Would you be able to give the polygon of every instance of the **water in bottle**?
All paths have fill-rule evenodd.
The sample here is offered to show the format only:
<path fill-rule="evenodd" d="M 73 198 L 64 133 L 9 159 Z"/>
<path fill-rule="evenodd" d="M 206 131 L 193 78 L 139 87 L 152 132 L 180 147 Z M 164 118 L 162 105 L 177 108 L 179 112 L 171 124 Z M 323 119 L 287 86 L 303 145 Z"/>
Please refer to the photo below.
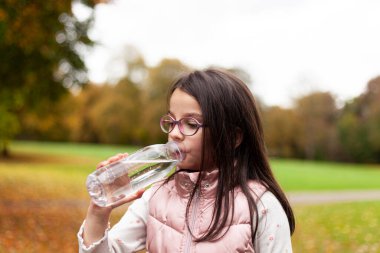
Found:
<path fill-rule="evenodd" d="M 165 178 L 173 169 L 177 163 L 183 160 L 183 156 L 176 142 L 169 142 L 165 144 L 159 144 L 148 146 L 125 158 L 100 168 L 89 175 L 86 183 L 88 191 L 95 204 L 102 206 L 108 206 L 152 184 Z"/>

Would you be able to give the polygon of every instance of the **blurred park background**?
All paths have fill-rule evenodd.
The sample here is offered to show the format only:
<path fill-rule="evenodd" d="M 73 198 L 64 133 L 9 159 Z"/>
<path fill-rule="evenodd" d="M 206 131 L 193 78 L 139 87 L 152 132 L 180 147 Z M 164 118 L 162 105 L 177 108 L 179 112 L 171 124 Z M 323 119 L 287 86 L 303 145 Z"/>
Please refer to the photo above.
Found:
<path fill-rule="evenodd" d="M 88 199 L 85 187 L 86 176 L 93 170 L 98 162 L 116 153 L 131 152 L 144 145 L 163 142 L 167 139 L 158 126 L 159 119 L 166 111 L 166 92 L 169 85 L 180 73 L 194 67 L 178 58 L 163 58 L 155 64 L 147 64 L 145 57 L 138 49 L 138 45 L 127 45 L 119 54 L 125 71 L 122 76 L 97 83 L 89 78 L 87 60 L 91 51 L 100 42 L 88 35 L 96 21 L 95 9 L 113 3 L 106 1 L 41 1 L 2 0 L 0 4 L 0 242 L 0 252 L 77 252 L 76 234 L 85 215 Z M 211 65 L 226 68 L 241 77 L 249 85 L 256 97 L 261 109 L 267 146 L 275 173 L 287 194 L 314 192 L 363 192 L 380 190 L 380 69 L 363 84 L 363 89 L 350 99 L 338 100 L 336 94 L 325 90 L 316 90 L 294 97 L 291 106 L 269 104 L 255 93 L 255 75 L 240 66 L 225 66 L 215 62 Z M 380 252 L 380 204 L 378 200 L 340 202 L 338 198 L 335 203 L 294 204 L 297 223 L 296 232 L 293 238 L 294 252 Z M 112 217 L 114 223 L 127 208 L 121 207 Z M 87 10 L 85 15 L 76 14 L 74 6 Z"/>

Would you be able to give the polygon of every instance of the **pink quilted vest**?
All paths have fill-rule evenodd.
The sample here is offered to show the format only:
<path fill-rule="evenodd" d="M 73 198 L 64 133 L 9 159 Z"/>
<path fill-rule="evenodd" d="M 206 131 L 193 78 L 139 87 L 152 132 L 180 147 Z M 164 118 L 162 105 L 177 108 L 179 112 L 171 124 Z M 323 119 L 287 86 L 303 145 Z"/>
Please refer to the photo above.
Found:
<path fill-rule="evenodd" d="M 254 252 L 251 238 L 250 215 L 247 201 L 245 196 L 239 189 L 235 190 L 235 211 L 232 222 L 232 225 L 224 236 L 218 240 L 195 243 L 187 228 L 185 221 L 186 208 L 189 196 L 193 188 L 198 176 L 198 172 L 192 173 L 181 172 L 176 175 L 175 179 L 159 188 L 155 186 L 157 190 L 150 200 L 149 205 L 149 214 L 147 226 L 147 250 L 151 253 L 158 253 L 162 252 L 169 253 L 175 252 L 194 253 L 249 252 Z M 190 209 L 189 223 L 192 231 L 197 238 L 207 230 L 211 220 L 216 191 L 218 171 L 214 170 L 206 175 L 204 179 L 201 183 L 201 190 L 197 192 Z M 253 181 L 248 184 L 255 194 L 253 194 L 256 201 L 267 190 L 262 185 Z"/>

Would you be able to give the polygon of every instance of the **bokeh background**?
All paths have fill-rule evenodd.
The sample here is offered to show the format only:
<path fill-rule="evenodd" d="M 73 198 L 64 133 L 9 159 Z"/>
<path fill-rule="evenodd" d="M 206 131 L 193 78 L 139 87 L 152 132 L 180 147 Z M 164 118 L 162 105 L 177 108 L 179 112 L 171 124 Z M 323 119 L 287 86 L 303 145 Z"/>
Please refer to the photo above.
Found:
<path fill-rule="evenodd" d="M 166 90 L 171 83 L 182 71 L 208 67 L 221 67 L 233 72 L 247 83 L 258 101 L 263 119 L 266 142 L 275 174 L 294 205 L 297 222 L 293 243 L 295 252 L 380 252 L 379 234 L 380 218 L 380 50 L 380 19 L 377 14 L 380 4 L 375 1 L 318 1 L 312 0 L 260 1 L 170 1 L 129 0 L 109 1 L 41 1 L 2 0 L 0 6 L 0 252 L 77 252 L 76 234 L 84 217 L 89 200 L 85 188 L 85 178 L 100 161 L 118 152 L 131 152 L 145 145 L 164 142 L 166 137 L 158 127 L 159 118 L 166 112 Z M 118 220 L 127 207 L 122 207 L 112 216 L 112 224 Z"/>

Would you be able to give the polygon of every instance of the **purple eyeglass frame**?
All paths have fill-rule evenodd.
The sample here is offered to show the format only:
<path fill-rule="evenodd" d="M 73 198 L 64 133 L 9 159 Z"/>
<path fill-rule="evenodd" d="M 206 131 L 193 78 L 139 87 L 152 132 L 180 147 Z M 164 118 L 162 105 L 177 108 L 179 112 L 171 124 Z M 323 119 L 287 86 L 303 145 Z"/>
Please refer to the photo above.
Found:
<path fill-rule="evenodd" d="M 179 130 L 181 133 L 182 134 L 186 136 L 192 136 L 196 134 L 198 132 L 199 128 L 203 127 L 206 125 L 199 123 L 199 121 L 198 120 L 192 117 L 185 117 L 178 120 L 175 120 L 172 116 L 168 115 L 163 115 L 160 120 L 160 124 L 161 130 L 165 133 L 169 133 L 173 131 L 176 125 L 177 125 Z M 191 134 L 185 134 L 182 129 L 183 127 L 181 121 L 184 119 L 191 119 L 195 121 L 197 126 L 196 130 Z M 165 117 L 169 117 L 172 121 L 173 124 L 174 122 L 174 126 L 171 130 L 167 131 L 163 128 L 163 122 Z"/>

